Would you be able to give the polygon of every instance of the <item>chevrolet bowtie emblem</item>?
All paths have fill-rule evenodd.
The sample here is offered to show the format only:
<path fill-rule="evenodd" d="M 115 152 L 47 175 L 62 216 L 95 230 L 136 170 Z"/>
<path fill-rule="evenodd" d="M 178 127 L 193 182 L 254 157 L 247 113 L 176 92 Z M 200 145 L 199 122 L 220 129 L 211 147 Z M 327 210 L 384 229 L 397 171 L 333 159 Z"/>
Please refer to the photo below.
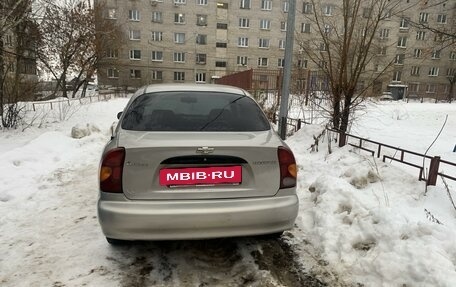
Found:
<path fill-rule="evenodd" d="M 207 154 L 212 153 L 214 150 L 214 148 L 208 147 L 200 147 L 198 148 L 197 148 L 196 152 L 198 153 Z"/>

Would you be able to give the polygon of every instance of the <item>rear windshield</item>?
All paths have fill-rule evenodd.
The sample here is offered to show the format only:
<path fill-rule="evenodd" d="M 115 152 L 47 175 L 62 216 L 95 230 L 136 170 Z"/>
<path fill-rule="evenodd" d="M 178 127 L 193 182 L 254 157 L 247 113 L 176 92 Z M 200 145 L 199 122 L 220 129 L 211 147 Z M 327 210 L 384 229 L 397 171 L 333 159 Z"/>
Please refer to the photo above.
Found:
<path fill-rule="evenodd" d="M 250 97 L 242 95 L 216 92 L 184 91 L 174 91 L 172 92 L 160 92 L 145 94 L 140 96 L 133 101 L 126 111 L 122 121 L 122 128 L 126 130 L 145 131 L 262 131 L 271 129 L 269 123 L 262 111 L 258 106 Z"/>

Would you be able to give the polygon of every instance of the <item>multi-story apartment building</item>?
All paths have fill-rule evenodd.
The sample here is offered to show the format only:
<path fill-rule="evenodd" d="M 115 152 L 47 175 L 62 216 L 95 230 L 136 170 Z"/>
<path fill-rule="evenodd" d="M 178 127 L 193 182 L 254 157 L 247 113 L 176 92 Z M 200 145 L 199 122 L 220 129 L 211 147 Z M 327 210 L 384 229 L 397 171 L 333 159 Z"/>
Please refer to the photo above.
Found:
<path fill-rule="evenodd" d="M 106 87 L 138 87 L 144 84 L 166 82 L 186 82 L 209 83 L 215 78 L 247 69 L 279 69 L 283 67 L 287 24 L 287 15 L 289 4 L 286 0 L 97 0 L 104 6 L 105 12 L 104 17 L 110 21 L 115 21 L 123 27 L 127 39 L 119 49 L 109 49 L 98 70 L 99 84 Z M 382 21 L 376 41 L 383 44 L 376 61 L 377 68 L 386 65 L 390 66 L 374 87 L 379 92 L 390 90 L 399 97 L 407 92 L 417 96 L 443 94 L 449 90 L 449 82 L 447 76 L 454 72 L 456 60 L 456 52 L 453 45 L 446 45 L 437 34 L 416 24 L 422 23 L 455 34 L 455 2 L 445 1 L 436 5 L 428 5 L 420 0 L 403 0 L 409 4 L 409 8 Z M 335 0 L 329 0 L 321 7 L 313 7 L 309 1 L 296 0 L 295 33 L 301 41 L 316 30 L 308 20 L 311 9 L 326 9 L 325 15 L 330 17 L 340 3 Z M 300 70 L 314 70 L 319 69 L 295 46 L 294 67 Z"/>
<path fill-rule="evenodd" d="M 35 83 L 38 79 L 37 73 L 36 50 L 36 45 L 38 33 L 36 24 L 25 15 L 30 12 L 31 8 L 26 0 L 17 4 L 15 1 L 6 1 L 0 5 L 0 19 L 2 19 L 0 29 L 0 56 L 2 87 L 3 89 L 7 88 L 12 84 L 8 83 L 19 80 L 23 82 Z M 17 87 L 11 87 L 9 88 L 17 89 Z M 14 80 L 11 78 L 19 78 Z"/>

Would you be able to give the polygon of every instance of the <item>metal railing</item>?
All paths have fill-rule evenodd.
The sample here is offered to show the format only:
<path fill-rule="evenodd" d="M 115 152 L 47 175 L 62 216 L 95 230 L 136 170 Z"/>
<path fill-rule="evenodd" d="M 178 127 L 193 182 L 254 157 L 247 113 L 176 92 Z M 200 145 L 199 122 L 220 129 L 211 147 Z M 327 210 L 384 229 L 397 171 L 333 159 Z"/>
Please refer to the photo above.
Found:
<path fill-rule="evenodd" d="M 98 102 L 110 100 L 111 98 L 126 97 L 126 94 L 116 93 L 108 93 L 106 94 L 98 94 L 94 96 L 89 96 L 87 97 L 67 99 L 59 100 L 54 100 L 38 102 L 31 102 L 30 105 L 31 110 L 36 111 L 37 107 L 49 105 L 51 110 L 52 110 L 60 105 L 65 104 L 69 106 L 70 106 L 72 102 L 78 101 L 80 105 L 81 104 L 85 104 L 94 102 Z"/>
<path fill-rule="evenodd" d="M 456 181 L 456 176 L 445 173 L 439 168 L 443 165 L 451 166 L 456 168 L 456 163 L 440 159 L 440 156 L 431 156 L 389 145 L 350 134 L 332 129 L 327 129 L 331 132 L 336 132 L 339 136 L 339 147 L 345 146 L 346 144 L 360 149 L 361 150 L 368 152 L 373 156 L 382 157 L 383 163 L 387 159 L 401 163 L 418 169 L 419 171 L 418 179 L 420 180 L 426 181 L 426 185 L 436 185 L 438 176 Z M 406 159 L 406 155 L 412 155 L 419 158 L 424 163 L 426 159 L 430 161 L 428 168 L 428 174 L 426 179 L 425 172 L 425 165 L 419 165 L 411 161 Z M 386 147 L 395 151 L 393 156 L 382 154 L 382 152 Z M 376 145 L 376 149 L 366 146 L 365 143 Z M 350 139 L 355 139 L 356 142 L 350 142 Z M 395 158 L 397 153 L 399 153 L 399 158 Z"/>

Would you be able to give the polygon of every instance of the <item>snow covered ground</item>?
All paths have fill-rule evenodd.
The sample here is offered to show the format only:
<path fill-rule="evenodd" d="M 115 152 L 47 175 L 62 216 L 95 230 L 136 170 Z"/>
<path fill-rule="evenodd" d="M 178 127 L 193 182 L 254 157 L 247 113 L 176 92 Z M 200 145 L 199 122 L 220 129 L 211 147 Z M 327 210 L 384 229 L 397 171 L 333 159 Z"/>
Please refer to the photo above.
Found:
<path fill-rule="evenodd" d="M 424 183 L 417 181 L 417 172 L 397 164 L 386 163 L 348 146 L 340 149 L 333 143 L 333 154 L 327 154 L 327 138 L 321 143 L 319 152 L 311 152 L 312 136 L 319 134 L 322 128 L 318 126 L 306 126 L 287 141 L 294 151 L 299 165 L 299 184 L 300 212 L 294 229 L 282 237 L 292 249 L 272 241 L 258 243 L 255 239 L 224 240 L 195 243 L 149 243 L 131 247 L 112 248 L 105 241 L 96 219 L 97 171 L 100 153 L 110 134 L 109 129 L 118 111 L 122 110 L 128 99 L 117 99 L 109 101 L 82 105 L 75 110 L 44 114 L 36 117 L 35 125 L 23 131 L 0 131 L 0 259 L 0 286 L 295 286 L 299 280 L 283 279 L 283 270 L 273 269 L 279 263 L 288 271 L 287 259 L 295 253 L 303 269 L 308 268 L 309 258 L 318 261 L 321 276 L 334 277 L 332 282 L 362 283 L 366 286 L 456 286 L 456 213 L 443 186 L 430 187 L 426 195 Z M 429 153 L 456 162 L 456 153 L 452 152 L 456 139 L 456 105 L 445 104 L 388 102 L 368 105 L 352 128 L 353 133 L 389 144 L 423 153 L 434 139 L 448 114 L 447 125 Z M 71 128 L 77 124 L 95 126 L 101 131 L 80 139 L 71 138 Z M 452 195 L 456 198 L 455 183 L 450 181 Z M 63 112 L 68 119 L 61 121 Z"/>

